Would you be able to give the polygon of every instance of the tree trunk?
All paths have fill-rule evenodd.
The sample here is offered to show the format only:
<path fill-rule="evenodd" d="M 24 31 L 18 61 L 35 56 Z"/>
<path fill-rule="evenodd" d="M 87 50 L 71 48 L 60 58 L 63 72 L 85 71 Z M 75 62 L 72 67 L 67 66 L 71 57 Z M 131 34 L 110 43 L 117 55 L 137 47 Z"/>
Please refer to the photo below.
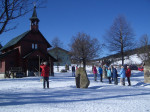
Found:
<path fill-rule="evenodd" d="M 124 54 L 123 47 L 123 43 L 121 46 L 121 51 L 122 63 L 122 67 L 124 64 Z"/>
<path fill-rule="evenodd" d="M 124 64 L 124 53 L 125 52 L 121 51 L 122 61 L 122 67 Z"/>
<path fill-rule="evenodd" d="M 86 69 L 86 61 L 87 60 L 83 59 L 83 68 Z"/>
<path fill-rule="evenodd" d="M 121 41 L 121 51 L 122 63 L 122 67 L 124 64 L 124 57 L 123 44 L 122 34 L 122 32 L 120 36 L 122 37 L 120 37 Z"/>

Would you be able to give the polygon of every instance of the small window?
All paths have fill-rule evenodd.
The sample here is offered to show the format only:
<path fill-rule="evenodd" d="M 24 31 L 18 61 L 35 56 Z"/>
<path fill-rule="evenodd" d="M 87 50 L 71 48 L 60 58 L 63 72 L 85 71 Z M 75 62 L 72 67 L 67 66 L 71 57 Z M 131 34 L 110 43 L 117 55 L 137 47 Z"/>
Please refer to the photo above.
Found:
<path fill-rule="evenodd" d="M 34 49 L 34 44 L 32 44 L 32 49 Z"/>
<path fill-rule="evenodd" d="M 37 49 L 37 44 L 35 44 L 35 49 Z"/>
<path fill-rule="evenodd" d="M 32 49 L 37 49 L 38 47 L 38 45 L 33 43 L 32 44 Z"/>

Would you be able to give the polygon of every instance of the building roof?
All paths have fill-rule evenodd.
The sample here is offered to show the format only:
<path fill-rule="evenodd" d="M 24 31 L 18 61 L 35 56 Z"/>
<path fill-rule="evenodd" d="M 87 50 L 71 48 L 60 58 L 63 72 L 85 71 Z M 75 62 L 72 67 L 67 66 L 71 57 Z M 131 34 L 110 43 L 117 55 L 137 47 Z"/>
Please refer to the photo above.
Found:
<path fill-rule="evenodd" d="M 60 50 L 68 54 L 70 54 L 70 52 L 66 50 L 59 47 L 55 47 L 55 48 L 48 50 L 48 53 L 52 52 L 50 51 Z"/>
<path fill-rule="evenodd" d="M 28 30 L 30 31 L 27 31 L 16 37 L 11 40 L 4 46 L 0 49 L 0 51 L 1 51 L 12 46 L 16 44 L 29 33 L 33 31 L 32 30 Z M 41 33 L 40 31 L 36 32 L 38 33 L 44 38 L 48 45 L 48 47 L 52 47 L 51 46 Z"/>
<path fill-rule="evenodd" d="M 9 41 L 6 45 L 1 48 L 0 50 L 3 50 L 16 44 L 24 37 L 31 31 L 27 31 L 18 36 Z"/>

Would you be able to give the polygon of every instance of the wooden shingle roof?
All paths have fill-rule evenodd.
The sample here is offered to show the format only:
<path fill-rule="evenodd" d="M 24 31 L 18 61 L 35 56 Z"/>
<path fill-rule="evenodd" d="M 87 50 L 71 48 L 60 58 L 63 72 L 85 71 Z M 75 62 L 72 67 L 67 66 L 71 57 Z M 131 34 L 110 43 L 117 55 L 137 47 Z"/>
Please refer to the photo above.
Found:
<path fill-rule="evenodd" d="M 60 50 L 70 55 L 70 52 L 64 49 L 59 47 L 56 47 L 47 51 L 50 53 L 51 51 Z"/>
<path fill-rule="evenodd" d="M 16 44 L 28 34 L 31 32 L 32 32 L 32 30 L 28 30 L 30 31 L 27 31 L 16 37 L 11 40 L 4 46 L 0 49 L 0 51 L 1 51 L 10 47 Z M 50 47 L 52 46 L 49 44 L 49 43 L 44 37 L 41 33 L 40 31 L 36 32 L 39 33 L 44 39 L 47 43 L 49 48 Z"/>
<path fill-rule="evenodd" d="M 9 41 L 6 45 L 1 48 L 0 50 L 3 50 L 16 44 L 24 37 L 31 31 L 27 31 L 18 36 Z"/>

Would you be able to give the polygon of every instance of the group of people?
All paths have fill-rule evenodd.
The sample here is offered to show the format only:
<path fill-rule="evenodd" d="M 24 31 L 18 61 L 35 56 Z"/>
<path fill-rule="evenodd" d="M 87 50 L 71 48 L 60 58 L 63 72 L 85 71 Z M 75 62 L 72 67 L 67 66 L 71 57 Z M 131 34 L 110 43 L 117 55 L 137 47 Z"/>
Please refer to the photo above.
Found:
<path fill-rule="evenodd" d="M 75 72 L 78 68 L 78 64 L 75 68 L 74 64 L 72 67 L 72 76 L 75 76 Z"/>
<path fill-rule="evenodd" d="M 108 78 L 109 84 L 113 83 L 111 82 L 114 81 L 114 84 L 117 85 L 118 85 L 118 78 L 120 75 L 120 81 L 121 85 L 125 86 L 125 79 L 127 76 L 128 86 L 131 86 L 130 78 L 131 76 L 131 70 L 129 66 L 128 65 L 126 70 L 123 65 L 122 67 L 121 65 L 121 69 L 119 73 L 117 70 L 117 67 L 115 66 L 107 67 L 109 66 L 105 65 L 102 67 L 101 64 L 98 68 L 98 70 L 96 66 L 94 66 L 92 67 L 92 71 L 94 75 L 94 80 L 97 81 L 97 77 L 98 73 L 100 77 L 100 82 L 103 82 L 103 78 Z"/>
<path fill-rule="evenodd" d="M 103 77 L 106 78 L 108 78 L 109 82 L 109 84 L 113 83 L 111 82 L 114 81 L 114 84 L 117 85 L 118 85 L 118 76 L 120 76 L 120 81 L 121 85 L 124 85 L 125 87 L 125 79 L 127 76 L 128 86 L 131 86 L 130 78 L 131 74 L 131 70 L 128 65 L 126 70 L 123 65 L 122 67 L 121 65 L 121 69 L 119 73 L 118 74 L 117 67 L 114 66 L 113 68 L 113 66 L 109 67 L 105 65 L 102 68 L 101 64 L 98 68 L 98 71 L 95 65 L 94 67 L 93 65 L 92 69 L 94 76 L 94 80 L 97 81 L 97 76 L 99 72 L 100 78 L 100 82 L 103 82 Z M 41 70 L 42 68 L 41 75 L 42 77 L 43 75 L 43 87 L 45 90 L 45 86 L 46 84 L 48 89 L 49 87 L 49 75 L 50 67 L 49 67 L 47 62 L 43 62 L 40 66 Z M 75 76 L 75 66 L 73 66 L 72 69 L 72 76 Z M 76 68 L 77 69 L 78 69 L 77 65 Z"/>

